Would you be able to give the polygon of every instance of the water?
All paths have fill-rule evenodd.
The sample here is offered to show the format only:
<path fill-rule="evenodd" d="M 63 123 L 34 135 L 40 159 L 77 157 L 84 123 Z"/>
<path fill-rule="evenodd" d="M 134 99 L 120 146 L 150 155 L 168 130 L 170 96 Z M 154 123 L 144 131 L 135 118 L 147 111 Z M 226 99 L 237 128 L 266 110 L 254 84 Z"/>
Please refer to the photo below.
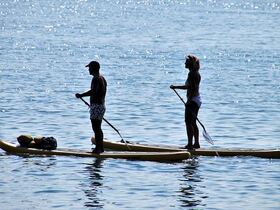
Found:
<path fill-rule="evenodd" d="M 169 88 L 169 84 L 183 84 L 185 79 L 184 58 L 186 54 L 195 54 L 201 59 L 201 90 L 203 101 L 199 116 L 213 139 L 216 147 L 237 148 L 279 148 L 280 131 L 279 127 L 280 51 L 279 37 L 280 2 L 271 0 L 171 1 L 56 1 L 5 1 L 0 2 L 0 31 L 0 74 L 1 78 L 0 93 L 0 138 L 14 142 L 17 136 L 24 133 L 35 135 L 56 136 L 60 147 L 91 148 L 89 139 L 92 134 L 86 105 L 74 97 L 75 93 L 89 89 L 91 78 L 84 67 L 92 58 L 101 62 L 101 69 L 108 82 L 107 108 L 106 117 L 121 133 L 126 140 L 148 143 L 184 145 L 186 141 L 182 103 Z M 279 161 L 248 157 L 236 158 L 197 157 L 182 163 L 173 164 L 109 159 L 101 161 L 89 158 L 53 157 L 29 157 L 8 155 L 0 151 L 0 183 L 1 209 L 208 209 L 280 209 L 280 190 Z M 112 140 L 120 140 L 116 132 L 104 124 L 105 137 Z M 201 138 L 201 147 L 211 146 Z"/>

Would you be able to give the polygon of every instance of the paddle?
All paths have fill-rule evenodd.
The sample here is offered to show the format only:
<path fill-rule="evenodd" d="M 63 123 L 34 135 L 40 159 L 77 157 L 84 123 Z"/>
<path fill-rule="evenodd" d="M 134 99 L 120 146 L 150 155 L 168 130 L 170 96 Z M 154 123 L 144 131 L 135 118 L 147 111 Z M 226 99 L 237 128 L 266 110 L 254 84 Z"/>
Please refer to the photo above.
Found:
<path fill-rule="evenodd" d="M 121 142 L 124 142 L 125 144 L 128 148 L 130 151 L 129 145 L 128 147 L 127 143 L 123 138 L 119 131 L 108 121 L 103 117 L 103 120 L 112 128 L 116 131 L 121 138 Z M 90 108 L 90 104 L 81 97 L 80 99 Z"/>
<path fill-rule="evenodd" d="M 198 118 L 199 117 L 196 116 L 195 115 L 196 119 L 202 127 L 203 129 L 203 135 L 206 141 L 213 145 L 214 145 L 214 143 L 212 139 L 208 133 L 207 132 L 205 128 L 205 127 Z M 175 89 L 173 89 L 176 94 L 184 104 L 185 106 L 186 104 L 186 103 L 183 99 L 178 93 Z"/>

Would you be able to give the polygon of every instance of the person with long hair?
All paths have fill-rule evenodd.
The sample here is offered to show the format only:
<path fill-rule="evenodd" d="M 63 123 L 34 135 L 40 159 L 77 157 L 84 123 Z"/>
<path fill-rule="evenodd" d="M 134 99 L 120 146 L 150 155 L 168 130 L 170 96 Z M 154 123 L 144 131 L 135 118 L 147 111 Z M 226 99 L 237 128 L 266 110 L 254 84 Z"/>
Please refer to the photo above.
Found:
<path fill-rule="evenodd" d="M 187 149 L 193 149 L 200 148 L 199 139 L 199 131 L 198 127 L 196 123 L 198 112 L 202 103 L 199 91 L 199 87 L 201 79 L 200 72 L 199 74 L 200 64 L 199 60 L 196 56 L 192 55 L 188 55 L 186 58 L 185 64 L 185 68 L 190 70 L 189 71 L 188 76 L 186 81 L 184 85 L 177 86 L 173 85 L 170 86 L 171 89 L 178 89 L 187 90 L 187 102 L 185 108 L 185 121 L 188 140 L 188 144 L 184 147 Z M 194 145 L 193 142 L 193 138 L 194 140 Z"/>

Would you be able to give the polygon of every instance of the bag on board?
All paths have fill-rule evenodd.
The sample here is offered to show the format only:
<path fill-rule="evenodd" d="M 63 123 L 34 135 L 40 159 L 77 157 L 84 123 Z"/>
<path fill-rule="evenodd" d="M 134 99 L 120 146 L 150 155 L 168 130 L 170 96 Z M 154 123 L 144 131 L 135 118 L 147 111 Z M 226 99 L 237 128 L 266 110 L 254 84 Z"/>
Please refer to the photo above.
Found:
<path fill-rule="evenodd" d="M 17 139 L 21 147 L 36 148 L 38 149 L 53 150 L 57 148 L 57 140 L 53 137 L 38 137 L 32 138 L 32 136 L 28 135 L 20 135 Z"/>
<path fill-rule="evenodd" d="M 57 140 L 53 137 L 42 137 L 40 138 L 36 138 L 34 139 L 35 143 L 35 147 L 39 149 L 52 150 L 56 149 L 57 147 Z"/>

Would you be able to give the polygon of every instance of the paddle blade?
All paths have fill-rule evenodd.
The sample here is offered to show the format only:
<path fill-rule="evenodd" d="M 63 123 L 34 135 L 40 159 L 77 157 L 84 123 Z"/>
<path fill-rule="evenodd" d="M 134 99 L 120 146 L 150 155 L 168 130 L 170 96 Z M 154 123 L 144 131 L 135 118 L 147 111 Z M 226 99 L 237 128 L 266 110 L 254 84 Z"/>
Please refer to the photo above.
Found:
<path fill-rule="evenodd" d="M 211 137 L 206 131 L 207 130 L 203 130 L 203 136 L 207 142 L 208 142 L 213 145 L 214 145 L 214 142 Z"/>

